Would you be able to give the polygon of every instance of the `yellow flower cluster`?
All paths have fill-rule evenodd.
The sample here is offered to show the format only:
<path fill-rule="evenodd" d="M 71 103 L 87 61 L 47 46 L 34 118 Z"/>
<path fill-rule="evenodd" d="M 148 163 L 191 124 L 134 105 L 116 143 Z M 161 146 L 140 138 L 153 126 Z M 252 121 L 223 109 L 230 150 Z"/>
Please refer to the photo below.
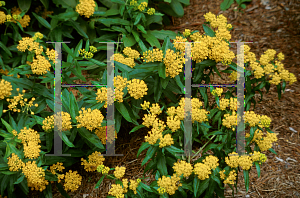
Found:
<path fill-rule="evenodd" d="M 114 56 L 114 60 L 121 63 L 126 65 L 132 68 L 135 66 L 134 58 L 130 58 L 130 57 L 125 58 L 122 54 L 118 53 L 117 53 L 112 56 Z"/>
<path fill-rule="evenodd" d="M 265 137 L 253 139 L 257 144 L 261 151 L 266 151 L 270 149 L 271 147 L 272 149 L 272 143 L 277 141 L 278 139 L 276 134 L 275 133 L 271 133 L 267 132 L 267 135 Z M 258 129 L 260 131 L 260 135 L 262 136 L 262 132 Z"/>
<path fill-rule="evenodd" d="M 216 16 L 210 12 L 208 14 L 207 12 L 204 16 L 207 22 L 209 22 L 212 28 L 218 28 L 216 31 L 216 38 L 220 39 L 224 39 L 229 40 L 231 39 L 231 35 L 229 30 L 228 29 L 232 28 L 231 24 L 227 24 L 227 19 L 223 14 Z"/>
<path fill-rule="evenodd" d="M 244 115 L 244 121 L 245 123 L 248 122 L 250 127 L 252 127 L 258 125 L 260 127 L 269 127 L 271 122 L 271 118 L 265 115 L 260 115 L 256 114 L 252 111 L 246 111 Z"/>
<path fill-rule="evenodd" d="M 92 58 L 94 54 L 92 52 L 88 52 L 84 50 L 86 49 L 81 49 L 77 52 L 79 52 L 79 55 L 83 56 L 85 58 Z"/>
<path fill-rule="evenodd" d="M 27 180 L 28 187 L 32 189 L 30 190 L 38 190 L 41 192 L 46 189 L 46 186 L 50 183 L 46 180 L 45 179 L 45 172 L 43 168 L 37 166 L 36 161 L 27 161 L 22 169 L 22 171 L 25 176 L 25 177 Z"/>
<path fill-rule="evenodd" d="M 232 128 L 233 131 L 235 131 L 235 127 L 233 126 L 237 126 L 237 116 L 235 111 L 233 111 L 232 114 L 233 115 L 227 114 L 224 115 L 224 119 L 222 121 L 222 125 L 227 127 L 228 128 Z"/>
<path fill-rule="evenodd" d="M 112 184 L 112 188 L 109 190 L 108 194 L 113 196 L 117 198 L 124 198 L 124 196 L 123 191 L 124 191 L 121 185 L 119 184 Z"/>
<path fill-rule="evenodd" d="M 6 23 L 5 22 L 7 18 L 4 12 L 2 11 L 0 11 L 0 24 Z"/>
<path fill-rule="evenodd" d="M 138 59 L 140 57 L 140 53 L 136 50 L 130 48 L 132 47 L 125 47 L 123 51 L 123 53 L 127 56 L 132 59 Z"/>
<path fill-rule="evenodd" d="M 177 188 L 183 185 L 180 182 L 180 177 L 175 174 L 176 175 L 170 176 L 172 177 L 167 177 L 163 175 L 161 179 L 160 177 L 157 182 L 158 186 L 165 189 L 168 194 L 170 195 L 174 195 L 176 190 L 179 189 Z"/>
<path fill-rule="evenodd" d="M 17 106 L 19 103 L 21 107 L 23 107 L 25 108 L 22 108 L 22 112 L 30 110 L 32 115 L 35 114 L 29 108 L 33 106 L 33 100 L 34 102 L 35 100 L 34 96 L 28 104 L 26 102 L 29 100 L 26 98 L 24 99 L 23 97 L 25 93 L 25 90 L 22 90 L 23 95 L 22 93 L 21 95 L 20 92 L 18 96 L 15 96 L 11 99 L 7 98 L 6 101 L 11 103 L 8 106 L 8 110 L 3 110 L 3 113 L 5 113 L 12 110 L 14 112 L 21 112 L 21 109 L 18 109 Z M 34 106 L 37 107 L 39 107 L 38 106 L 37 102 Z M 16 88 L 17 92 L 19 92 L 19 88 Z"/>
<path fill-rule="evenodd" d="M 187 161 L 179 161 L 175 163 L 174 162 L 173 169 L 175 171 L 176 175 L 181 176 L 183 173 L 183 177 L 188 177 L 192 174 L 193 170 L 193 168 L 191 164 L 186 162 Z"/>
<path fill-rule="evenodd" d="M 155 9 L 154 8 L 150 8 L 147 10 L 147 14 L 151 15 L 155 14 Z"/>
<path fill-rule="evenodd" d="M 176 36 L 176 39 L 173 40 L 174 46 L 176 49 L 177 50 L 179 50 L 183 52 L 185 51 L 185 43 L 181 43 L 183 42 L 187 42 L 187 39 L 182 37 L 183 36 Z"/>
<path fill-rule="evenodd" d="M 142 103 L 141 106 L 144 111 L 145 110 L 149 108 L 150 104 L 150 102 L 144 101 L 143 105 Z"/>
<path fill-rule="evenodd" d="M 13 91 L 11 83 L 2 79 L 0 82 L 0 100 L 4 99 L 5 97 L 9 97 L 11 94 L 12 89 Z"/>
<path fill-rule="evenodd" d="M 85 127 L 86 128 L 91 131 L 99 127 L 101 127 L 101 124 L 104 118 L 99 109 L 90 110 L 92 109 L 88 108 L 87 110 L 83 107 L 79 112 L 79 116 L 76 116 L 76 119 L 79 124 L 77 124 L 77 128 Z"/>
<path fill-rule="evenodd" d="M 215 96 L 221 97 L 222 93 L 223 93 L 223 89 L 221 88 L 217 88 L 212 91 L 212 95 Z"/>
<path fill-rule="evenodd" d="M 70 114 L 66 112 L 62 112 L 62 116 L 61 117 L 61 113 L 57 113 L 57 115 L 55 117 L 55 126 L 59 127 L 57 128 L 60 129 L 61 127 L 62 131 L 67 131 L 71 129 L 72 127 L 71 123 L 71 119 Z M 49 132 L 50 132 L 50 130 L 54 129 L 54 115 L 50 116 L 48 116 L 48 117 L 44 119 L 42 128 L 43 128 L 44 131 Z M 61 120 L 62 125 L 59 125 L 58 121 L 59 121 Z"/>
<path fill-rule="evenodd" d="M 173 139 L 171 139 L 171 136 L 166 136 L 163 138 L 162 132 L 163 132 L 166 126 L 164 123 L 164 121 L 162 121 L 157 118 L 156 119 L 156 115 L 149 114 L 145 114 L 143 120 L 144 120 L 143 125 L 147 126 L 148 127 L 152 126 L 153 128 L 149 131 L 147 136 L 145 136 L 145 141 L 153 145 L 157 142 L 158 139 L 160 139 L 160 148 L 162 148 L 164 146 L 168 146 L 172 144 L 173 144 Z M 149 115 L 151 116 L 148 116 Z"/>
<path fill-rule="evenodd" d="M 76 12 L 80 14 L 81 16 L 83 15 L 87 18 L 89 18 L 94 14 L 95 10 L 96 4 L 94 0 L 79 0 L 79 4 L 76 7 Z"/>
<path fill-rule="evenodd" d="M 81 165 L 83 165 L 85 170 L 88 172 L 92 172 L 97 170 L 97 168 L 99 165 L 103 165 L 103 161 L 105 160 L 103 156 L 102 157 L 101 152 L 95 151 L 95 152 L 88 156 L 88 161 L 82 158 L 81 159 Z"/>
<path fill-rule="evenodd" d="M 225 170 L 218 172 L 220 173 L 220 177 L 223 181 L 224 179 L 224 184 L 229 184 L 234 185 L 234 181 L 236 180 L 237 175 L 235 170 L 230 171 L 228 176 L 227 179 L 225 173 L 224 175 Z"/>
<path fill-rule="evenodd" d="M 204 159 L 202 163 L 200 162 L 195 164 L 194 167 L 194 172 L 198 177 L 200 180 L 204 180 L 208 178 L 211 173 L 211 169 L 215 169 L 220 164 L 218 163 L 219 159 L 217 157 L 210 155 Z"/>
<path fill-rule="evenodd" d="M 21 12 L 22 12 L 20 8 L 13 7 L 11 13 L 13 20 L 11 21 L 15 23 L 19 22 L 24 29 L 25 27 L 29 26 L 30 18 L 30 16 L 29 15 L 25 15 L 22 17 L 20 16 Z"/>
<path fill-rule="evenodd" d="M 56 170 L 60 172 L 64 171 L 62 170 L 66 168 L 64 166 L 63 168 L 63 163 L 57 162 L 57 164 L 52 164 L 54 165 L 50 166 L 50 171 L 54 176 L 56 173 L 55 169 Z"/>
<path fill-rule="evenodd" d="M 210 167 L 206 164 L 202 163 L 196 163 L 194 166 L 194 172 L 198 177 L 200 180 L 204 180 L 208 178 L 209 178 L 209 176 L 211 173 Z"/>
<path fill-rule="evenodd" d="M 184 54 L 183 52 L 176 52 L 176 53 L 172 50 L 171 49 L 167 49 L 165 56 L 165 57 L 163 60 L 164 63 L 166 68 L 166 77 L 170 76 L 171 78 L 175 78 L 177 74 L 178 75 L 181 72 L 183 67 L 183 63 L 185 63 Z"/>
<path fill-rule="evenodd" d="M 97 94 L 96 100 L 101 103 L 101 102 L 105 101 L 104 108 L 107 108 L 107 104 L 112 105 L 114 101 L 114 93 L 111 88 L 108 89 L 108 93 L 106 87 L 102 87 L 101 89 L 97 89 L 97 91 L 96 96 Z M 108 101 L 107 99 L 107 94 L 109 97 Z"/>
<path fill-rule="evenodd" d="M 64 177 L 65 181 L 64 188 L 67 192 L 68 191 L 70 190 L 72 192 L 76 191 L 81 184 L 82 179 L 82 175 L 81 177 L 77 172 L 77 171 L 68 170 L 70 171 L 66 173 Z"/>
<path fill-rule="evenodd" d="M 110 168 L 106 166 L 102 165 L 100 165 L 97 167 L 97 171 L 102 173 L 103 174 L 108 174 L 108 173 L 110 170 Z"/>
<path fill-rule="evenodd" d="M 240 156 L 238 161 L 239 165 L 240 166 L 241 166 L 243 170 L 249 170 L 251 167 L 253 163 L 253 162 L 250 156 L 244 155 L 242 156 Z"/>
<path fill-rule="evenodd" d="M 43 39 L 44 36 L 42 36 L 44 35 L 39 32 L 36 32 L 34 35 L 33 40 L 42 39 Z"/>
<path fill-rule="evenodd" d="M 161 148 L 165 147 L 170 146 L 173 144 L 174 144 L 173 138 L 172 138 L 171 134 L 167 134 L 162 137 L 164 138 L 160 138 L 160 140 L 159 147 Z"/>
<path fill-rule="evenodd" d="M 211 37 L 207 35 L 200 35 L 199 31 L 190 36 L 191 38 L 195 43 L 192 43 L 192 51 L 191 49 L 192 56 L 192 60 L 197 62 L 198 63 L 208 58 L 217 62 L 221 62 L 224 64 L 229 64 L 231 63 L 233 58 L 235 58 L 235 54 L 229 49 L 229 44 L 225 41 L 222 39 L 215 37 Z"/>
<path fill-rule="evenodd" d="M 28 130 L 25 126 L 23 130 L 22 128 L 19 134 L 15 133 L 17 137 L 17 138 L 21 140 L 24 147 L 24 156 L 27 158 L 31 159 L 35 159 L 39 157 L 40 149 L 41 146 L 37 144 L 41 143 L 40 136 L 38 132 L 30 128 Z"/>
<path fill-rule="evenodd" d="M 130 96 L 136 98 L 134 99 L 139 99 L 146 95 L 147 95 L 147 89 L 148 91 L 147 85 L 143 80 L 137 79 L 133 79 L 129 81 L 128 80 L 128 85 L 127 90 L 128 88 L 128 94 L 129 92 Z"/>
<path fill-rule="evenodd" d="M 123 78 L 123 77 L 119 75 L 115 77 L 114 78 L 115 94 L 115 100 L 119 102 L 123 102 L 123 97 L 124 93 L 123 91 L 125 87 L 126 87 L 128 82 L 127 79 L 128 78 Z"/>
<path fill-rule="evenodd" d="M 148 3 L 146 2 L 142 2 L 138 7 L 138 8 L 140 11 L 144 11 L 144 10 L 148 5 Z"/>
<path fill-rule="evenodd" d="M 184 36 L 187 37 L 191 35 L 191 33 L 190 29 L 185 29 L 185 31 L 183 33 Z"/>
<path fill-rule="evenodd" d="M 123 191 L 124 194 L 128 192 L 128 179 L 122 179 Z"/>
<path fill-rule="evenodd" d="M 101 141 L 102 144 L 106 144 L 106 140 L 108 140 L 108 142 L 111 142 L 106 135 L 106 127 L 104 126 L 102 127 L 100 127 L 95 130 L 95 133 Z M 117 133 L 115 130 L 115 138 L 117 138 Z"/>
<path fill-rule="evenodd" d="M 226 164 L 232 168 L 237 168 L 239 165 L 239 155 L 235 152 L 233 152 L 229 154 L 229 157 L 225 157 L 225 160 Z"/>
<path fill-rule="evenodd" d="M 155 48 L 156 49 L 150 50 L 143 52 L 143 57 L 140 58 L 143 59 L 143 62 L 147 62 L 145 63 L 152 62 L 156 62 L 154 61 L 162 62 L 163 58 L 163 51 L 159 49 Z"/>
<path fill-rule="evenodd" d="M 55 59 L 59 58 L 58 57 L 58 53 L 53 49 L 50 50 L 48 47 L 46 50 L 46 55 L 48 56 L 49 60 L 53 61 L 53 63 L 58 63 L 54 61 L 56 60 Z"/>
<path fill-rule="evenodd" d="M 126 168 L 124 167 L 117 167 L 119 166 L 115 167 L 114 176 L 119 179 L 121 179 L 125 174 L 125 172 Z"/>
<path fill-rule="evenodd" d="M 137 193 L 136 189 L 141 181 L 140 179 L 134 180 L 130 179 L 130 182 L 129 189 L 134 191 L 134 194 L 138 194 Z"/>
<path fill-rule="evenodd" d="M 18 45 L 17 48 L 19 51 L 24 52 L 28 49 L 31 53 L 32 52 L 34 51 L 36 55 L 41 55 L 43 51 L 43 47 L 38 44 L 40 43 L 34 42 L 36 41 L 32 38 L 28 37 L 23 37 L 22 40 L 20 40 Z"/>
<path fill-rule="evenodd" d="M 44 75 L 42 74 L 47 74 L 47 71 L 50 71 L 51 65 L 49 62 L 44 56 L 38 55 L 36 59 L 34 57 L 33 62 L 32 64 L 31 62 L 31 69 L 33 73 L 33 74 Z"/>
<path fill-rule="evenodd" d="M 8 160 L 7 165 L 8 163 L 9 169 L 9 171 L 17 171 L 21 169 L 25 166 L 24 162 L 14 153 L 12 153 L 12 156 L 7 158 Z"/>

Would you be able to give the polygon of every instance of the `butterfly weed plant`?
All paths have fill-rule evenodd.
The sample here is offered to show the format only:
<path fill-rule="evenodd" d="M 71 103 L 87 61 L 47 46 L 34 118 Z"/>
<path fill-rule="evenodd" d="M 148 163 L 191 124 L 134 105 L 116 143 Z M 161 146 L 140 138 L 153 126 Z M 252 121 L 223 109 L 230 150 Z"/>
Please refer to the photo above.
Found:
<path fill-rule="evenodd" d="M 286 86 L 286 82 L 293 83 L 297 80 L 294 75 L 286 70 L 283 65 L 284 55 L 268 48 L 258 59 L 248 45 L 244 45 L 245 81 L 245 111 L 244 118 L 246 133 L 246 151 L 249 155 L 238 156 L 236 148 L 237 105 L 241 105 L 233 94 L 237 88 L 229 88 L 226 93 L 222 88 L 200 87 L 192 90 L 191 103 L 185 103 L 184 88 L 185 43 L 178 42 L 191 42 L 191 54 L 193 73 L 193 83 L 210 83 L 210 78 L 214 71 L 221 76 L 216 64 L 221 63 L 228 68 L 220 72 L 230 73 L 230 78 L 235 84 L 238 76 L 237 65 L 233 60 L 237 57 L 230 49 L 230 31 L 232 27 L 223 15 L 216 16 L 210 13 L 205 14 L 204 34 L 188 30 L 182 33 L 168 35 L 167 31 L 160 31 L 158 38 L 164 40 L 163 45 L 142 45 L 133 34 L 132 46 L 127 44 L 128 35 L 122 38 L 124 43 L 120 44 L 114 55 L 114 90 L 104 87 L 90 90 L 83 87 L 74 87 L 83 95 L 78 99 L 66 89 L 62 87 L 62 111 L 54 115 L 54 78 L 55 64 L 58 54 L 52 46 L 43 42 L 49 39 L 60 41 L 63 36 L 72 38 L 74 28 L 78 34 L 73 35 L 80 41 L 75 45 L 62 44 L 62 82 L 75 83 L 69 77 L 72 72 L 79 79 L 85 80 L 81 73 L 81 69 L 101 71 L 101 81 L 96 79 L 93 84 L 107 84 L 107 65 L 99 52 L 103 48 L 96 43 L 104 38 L 90 35 L 91 31 L 80 26 L 82 17 L 94 20 L 97 33 L 96 25 L 100 20 L 106 26 L 116 23 L 121 27 L 133 31 L 136 25 L 130 23 L 129 27 L 119 19 L 102 20 L 108 16 L 114 16 L 118 7 L 128 11 L 128 16 L 139 15 L 141 8 L 144 16 L 153 14 L 153 9 L 146 9 L 146 3 L 138 3 L 136 12 L 127 10 L 131 2 L 115 1 L 99 1 L 112 11 L 97 8 L 94 13 L 90 10 L 98 6 L 94 1 L 86 0 L 67 4 L 63 1 L 52 1 L 58 6 L 52 15 L 47 10 L 49 5 L 42 1 L 46 9 L 42 15 L 40 10 L 29 19 L 25 14 L 32 7 L 26 3 L 18 1 L 21 9 L 5 9 L 11 4 L 7 2 L 0 14 L 1 25 L 6 27 L 6 32 L 1 34 L 0 51 L 1 76 L 0 85 L 0 192 L 2 196 L 15 197 L 26 196 L 30 190 L 41 191 L 41 197 L 52 197 L 52 182 L 64 197 L 69 197 L 67 192 L 76 191 L 82 182 L 82 176 L 69 167 L 79 161 L 86 171 L 100 174 L 101 178 L 94 187 L 98 189 L 105 177 L 114 181 L 106 197 L 224 197 L 224 190 L 227 184 L 236 193 L 237 175 L 243 172 L 246 189 L 249 190 L 249 171 L 255 166 L 259 177 L 261 164 L 267 160 L 265 153 L 270 151 L 276 154 L 271 145 L 277 141 L 276 134 L 270 130 L 271 118 L 265 115 L 259 115 L 254 112 L 256 103 L 254 96 L 257 91 L 263 97 L 262 89 L 269 91 L 271 85 L 277 86 L 279 100 Z M 149 131 L 137 154 L 138 158 L 143 150 L 147 153 L 141 165 L 146 165 L 144 173 L 149 171 L 156 176 L 149 186 L 144 178 L 131 178 L 126 175 L 126 167 L 109 167 L 105 165 L 105 144 L 116 139 L 106 132 L 106 124 L 105 111 L 112 102 L 115 106 L 115 136 L 128 132 L 119 129 L 130 122 L 136 125 L 129 133 L 139 133 L 139 129 L 146 127 Z M 186 105 L 190 105 L 192 122 L 192 142 L 201 146 L 189 156 L 178 156 L 184 153 L 184 122 Z M 54 127 L 61 128 L 62 153 L 72 156 L 48 156 L 54 152 Z M 34 21 L 47 28 L 39 32 L 33 30 Z M 208 102 L 208 90 L 215 98 L 215 102 L 210 106 Z M 250 107 L 253 102 L 255 107 L 250 112 Z M 142 124 L 137 123 L 138 119 L 142 119 Z M 51 18 L 51 23 L 47 22 L 47 17 Z M 140 112 L 144 113 L 143 117 L 138 116 Z M 65 12 L 57 14 L 62 8 Z M 111 37 L 107 40 L 114 39 L 118 37 Z"/>

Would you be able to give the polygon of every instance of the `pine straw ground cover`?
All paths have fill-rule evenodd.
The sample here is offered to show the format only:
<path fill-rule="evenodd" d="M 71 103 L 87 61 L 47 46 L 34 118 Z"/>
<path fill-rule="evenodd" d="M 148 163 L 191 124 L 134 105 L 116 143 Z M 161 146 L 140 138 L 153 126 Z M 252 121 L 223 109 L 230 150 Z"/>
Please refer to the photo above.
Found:
<path fill-rule="evenodd" d="M 232 31 L 232 40 L 253 41 L 253 44 L 249 44 L 251 51 L 258 55 L 267 49 L 274 49 L 279 52 L 283 52 L 286 58 L 283 62 L 286 69 L 295 74 L 297 78 L 297 82 L 289 86 L 282 98 L 278 100 L 276 86 L 271 86 L 269 93 L 265 94 L 261 103 L 256 104 L 255 113 L 269 116 L 272 120 L 270 129 L 278 134 L 278 144 L 273 146 L 278 155 L 267 153 L 268 161 L 262 165 L 261 172 L 261 177 L 257 178 L 256 168 L 253 168 L 250 173 L 250 187 L 247 194 L 245 190 L 243 176 L 239 174 L 238 188 L 239 192 L 235 197 L 300 197 L 300 156 L 299 136 L 300 130 L 300 113 L 299 109 L 300 103 L 300 88 L 299 84 L 300 76 L 300 65 L 299 58 L 300 48 L 299 44 L 300 34 L 300 6 L 299 1 L 293 0 L 269 1 L 269 5 L 263 5 L 260 0 L 253 0 L 244 11 L 246 13 L 239 13 L 234 11 L 235 4 L 229 9 L 223 12 L 219 9 L 221 1 L 217 1 L 213 3 L 209 0 L 191 0 L 191 5 L 185 8 L 185 16 L 182 18 L 173 18 L 173 25 L 163 29 L 183 31 L 186 29 L 197 30 L 201 32 L 204 19 L 203 15 L 209 11 L 215 14 L 222 14 L 228 18 L 228 22 L 235 26 L 234 31 Z M 123 165 L 126 167 L 126 175 L 133 179 L 141 178 L 145 166 L 141 168 L 141 163 L 145 155 L 144 151 L 137 160 L 136 154 L 148 131 L 143 128 L 133 133 L 124 135 L 116 140 L 116 153 L 124 155 L 121 157 L 105 157 L 105 166 L 113 167 Z M 111 185 L 111 180 L 105 179 L 97 190 L 93 189 L 101 176 L 95 172 L 91 173 L 86 172 L 79 163 L 73 166 L 71 170 L 77 170 L 79 174 L 83 176 L 82 184 L 75 193 L 69 193 L 70 197 L 78 198 L 85 197 L 106 197 L 108 191 Z M 225 84 L 228 83 L 216 75 L 212 84 Z M 129 131 L 135 126 L 129 123 L 128 126 L 122 126 L 121 130 Z M 226 197 L 231 197 L 231 190 L 227 185 L 226 192 Z M 53 185 L 53 190 L 57 192 L 53 197 L 63 197 Z M 148 185 L 155 179 L 150 177 L 148 180 Z M 260 94 L 256 94 L 256 101 L 260 99 Z M 27 197 L 38 197 L 32 193 Z M 226 73 L 221 76 L 226 79 Z M 196 143 L 193 148 L 197 148 Z M 295 130 L 293 132 L 290 127 Z"/>

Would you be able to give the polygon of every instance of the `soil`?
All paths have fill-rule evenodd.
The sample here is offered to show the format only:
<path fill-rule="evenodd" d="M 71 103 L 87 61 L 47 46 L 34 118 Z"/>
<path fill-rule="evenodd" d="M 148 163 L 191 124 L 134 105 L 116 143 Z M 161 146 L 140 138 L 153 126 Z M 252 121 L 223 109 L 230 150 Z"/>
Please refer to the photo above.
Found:
<path fill-rule="evenodd" d="M 242 12 L 235 11 L 237 4 L 233 4 L 227 11 L 220 11 L 220 3 L 223 1 L 199 0 L 190 0 L 190 5 L 184 8 L 186 14 L 181 18 L 172 18 L 172 25 L 163 29 L 183 32 L 185 29 L 198 30 L 203 33 L 202 25 L 205 21 L 203 15 L 208 12 L 216 14 L 222 14 L 228 19 L 228 23 L 232 24 L 234 28 L 232 32 L 232 41 L 254 41 L 249 45 L 258 58 L 266 49 L 274 49 L 278 52 L 282 52 L 285 56 L 284 64 L 286 69 L 297 77 L 297 82 L 291 85 L 287 84 L 286 91 L 282 95 L 281 100 L 278 100 L 276 85 L 271 85 L 269 93 L 263 92 L 263 98 L 262 102 L 256 104 L 255 113 L 270 116 L 272 120 L 270 129 L 278 134 L 278 142 L 272 147 L 277 153 L 277 155 L 270 152 L 265 152 L 268 158 L 261 168 L 261 177 L 257 178 L 257 170 L 253 167 L 250 173 L 250 187 L 247 193 L 245 189 L 243 175 L 239 173 L 238 192 L 235 197 L 273 197 L 300 197 L 300 148 L 299 144 L 300 122 L 300 113 L 299 109 L 300 103 L 300 88 L 299 84 L 300 70 L 300 64 L 299 59 L 300 47 L 299 43 L 300 37 L 300 1 L 294 0 L 274 0 L 270 1 L 264 0 L 252 0 Z M 141 167 L 141 163 L 145 155 L 144 151 L 137 160 L 136 154 L 148 131 L 147 129 L 143 128 L 136 132 L 129 134 L 123 137 L 119 137 L 116 141 L 116 153 L 124 155 L 120 157 L 105 157 L 105 165 L 110 167 L 121 166 L 126 166 L 126 171 L 125 178 L 132 179 L 142 178 L 143 171 L 145 166 Z M 98 189 L 93 189 L 101 176 L 96 172 L 87 173 L 82 167 L 79 162 L 70 169 L 77 170 L 83 178 L 82 184 L 77 191 L 68 193 L 71 197 L 77 198 L 86 197 L 106 197 L 108 191 L 111 186 L 111 180 L 105 179 Z M 212 84 L 227 84 L 228 80 L 227 75 L 222 73 L 223 81 L 216 74 Z M 53 197 L 63 197 L 53 184 Z M 232 197 L 231 189 L 226 184 L 225 197 Z M 134 127 L 133 123 L 120 130 L 129 132 Z M 146 174 L 149 185 L 154 178 L 150 174 Z M 260 100 L 260 93 L 255 94 L 256 101 Z M 222 70 L 222 65 L 217 68 Z M 252 105 L 250 110 L 254 110 Z M 34 197 L 32 192 L 30 197 Z M 141 125 L 142 120 L 138 121 Z M 140 117 L 144 116 L 140 113 Z"/>

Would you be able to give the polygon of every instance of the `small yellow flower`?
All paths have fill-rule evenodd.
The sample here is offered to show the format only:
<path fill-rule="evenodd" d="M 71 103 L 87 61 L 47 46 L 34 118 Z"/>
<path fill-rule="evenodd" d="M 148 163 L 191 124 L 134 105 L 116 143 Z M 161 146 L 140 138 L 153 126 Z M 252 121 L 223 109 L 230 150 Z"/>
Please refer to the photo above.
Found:
<path fill-rule="evenodd" d="M 152 15 L 155 13 L 155 9 L 153 8 L 151 8 L 147 10 L 147 14 Z"/>

